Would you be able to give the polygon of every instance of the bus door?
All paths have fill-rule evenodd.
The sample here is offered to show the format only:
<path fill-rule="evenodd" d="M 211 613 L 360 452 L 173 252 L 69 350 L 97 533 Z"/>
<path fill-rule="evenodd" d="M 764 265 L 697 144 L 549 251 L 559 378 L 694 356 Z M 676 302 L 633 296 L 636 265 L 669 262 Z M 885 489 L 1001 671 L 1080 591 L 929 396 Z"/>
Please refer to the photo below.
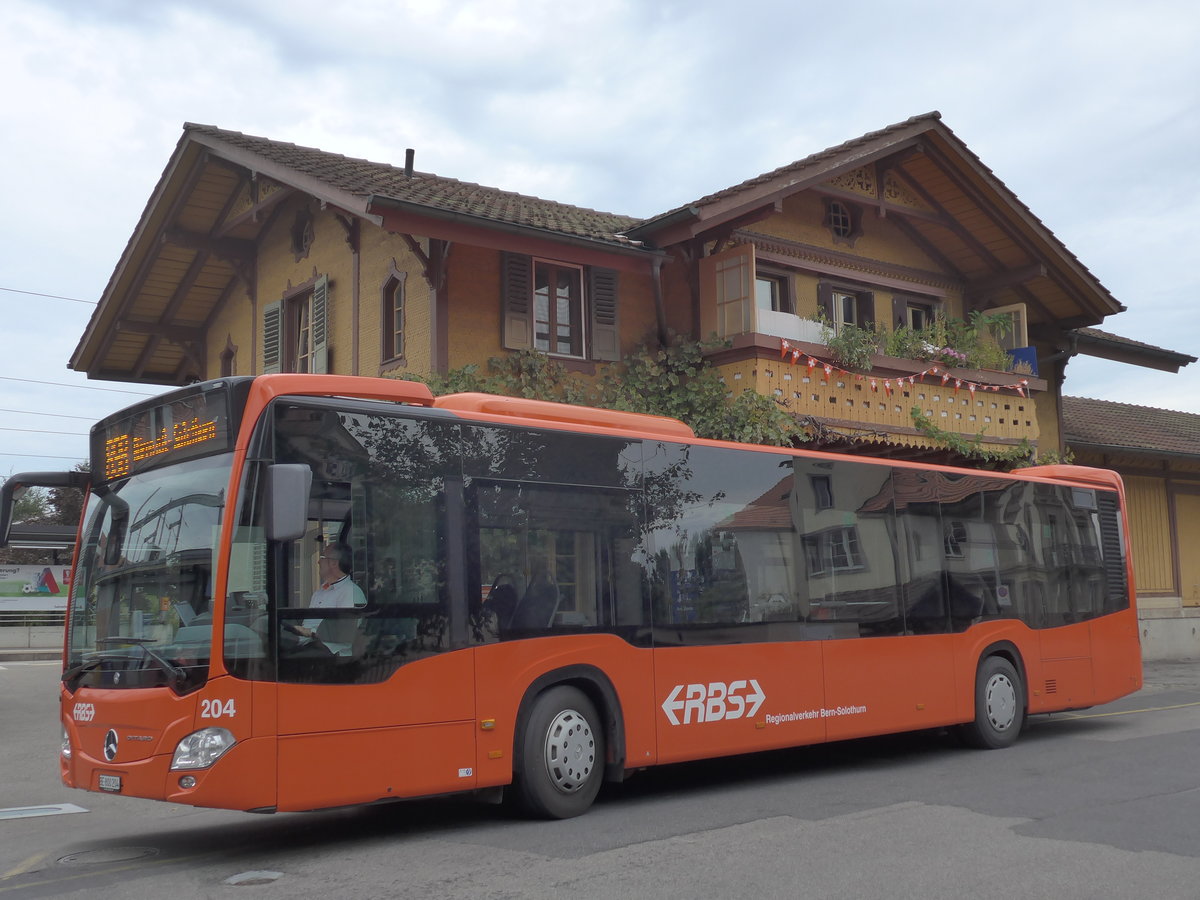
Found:
<path fill-rule="evenodd" d="M 368 408 L 343 409 L 343 401 L 298 402 L 275 408 L 276 463 L 305 465 L 313 472 L 303 537 L 270 545 L 269 578 L 273 585 L 278 691 L 278 808 L 304 809 L 468 790 L 475 788 L 475 737 L 472 653 L 466 648 L 464 614 L 450 599 L 462 593 L 461 480 L 457 466 L 457 430 L 445 423 Z"/>
<path fill-rule="evenodd" d="M 798 461 L 805 489 L 794 511 L 806 568 L 811 621 L 824 623 L 829 630 L 823 645 L 825 690 L 824 707 L 828 740 L 929 727 L 954 720 L 954 664 L 945 592 L 944 559 L 936 474 L 919 469 L 897 469 L 851 461 Z"/>
<path fill-rule="evenodd" d="M 1039 626 L 1043 681 L 1036 688 L 1062 705 L 1083 706 L 1092 704 L 1093 692 L 1091 620 L 1104 612 L 1107 586 L 1102 549 L 1103 544 L 1096 491 L 1061 485 L 1037 484 L 1031 518 L 1031 530 L 1041 571 L 1036 583 L 1031 585 Z"/>

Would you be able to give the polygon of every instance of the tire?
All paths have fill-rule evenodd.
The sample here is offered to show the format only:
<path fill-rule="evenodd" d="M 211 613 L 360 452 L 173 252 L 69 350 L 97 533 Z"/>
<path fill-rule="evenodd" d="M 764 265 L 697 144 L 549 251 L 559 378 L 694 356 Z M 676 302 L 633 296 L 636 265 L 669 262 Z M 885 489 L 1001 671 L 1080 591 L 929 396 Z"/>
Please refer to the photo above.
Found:
<path fill-rule="evenodd" d="M 1010 746 L 1016 741 L 1023 724 L 1025 696 L 1020 675 L 1011 662 L 1001 656 L 990 656 L 982 661 L 977 672 L 975 692 L 975 720 L 960 727 L 960 735 L 966 745 L 980 749 L 998 749 Z"/>
<path fill-rule="evenodd" d="M 519 740 L 519 757 L 516 772 L 517 801 L 528 814 L 541 818 L 563 819 L 580 815 L 590 807 L 599 790 L 604 774 L 604 738 L 595 706 L 581 690 L 561 684 L 549 689 L 535 699 L 527 723 Z"/>

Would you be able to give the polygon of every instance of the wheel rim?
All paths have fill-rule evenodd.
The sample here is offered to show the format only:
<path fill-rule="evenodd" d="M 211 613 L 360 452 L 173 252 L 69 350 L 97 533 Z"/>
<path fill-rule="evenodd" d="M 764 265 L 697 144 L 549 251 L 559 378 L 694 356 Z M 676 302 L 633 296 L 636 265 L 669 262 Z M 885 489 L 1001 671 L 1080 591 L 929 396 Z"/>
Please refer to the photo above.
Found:
<path fill-rule="evenodd" d="M 1017 698 L 1015 685 L 1007 675 L 1002 673 L 995 673 L 988 679 L 985 689 L 985 700 L 987 716 L 992 727 L 999 732 L 1003 732 L 1012 726 L 1016 718 Z"/>
<path fill-rule="evenodd" d="M 562 793 L 574 793 L 585 785 L 595 765 L 595 739 L 590 725 L 586 718 L 576 710 L 566 708 L 556 715 L 548 728 L 545 747 L 545 761 L 548 774 L 553 785 Z"/>

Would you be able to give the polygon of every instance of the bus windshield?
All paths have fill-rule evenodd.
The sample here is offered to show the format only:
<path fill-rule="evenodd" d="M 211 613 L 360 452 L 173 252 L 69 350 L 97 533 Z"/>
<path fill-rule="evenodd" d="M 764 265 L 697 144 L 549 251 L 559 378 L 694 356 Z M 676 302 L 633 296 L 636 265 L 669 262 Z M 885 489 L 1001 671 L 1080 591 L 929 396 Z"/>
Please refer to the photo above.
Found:
<path fill-rule="evenodd" d="M 102 487 L 91 495 L 67 624 L 68 644 L 64 681 L 72 689 L 80 685 L 126 688 L 169 686 L 183 694 L 205 683 L 211 651 L 211 598 L 214 552 L 224 508 L 231 463 L 229 453 L 150 470 Z"/>

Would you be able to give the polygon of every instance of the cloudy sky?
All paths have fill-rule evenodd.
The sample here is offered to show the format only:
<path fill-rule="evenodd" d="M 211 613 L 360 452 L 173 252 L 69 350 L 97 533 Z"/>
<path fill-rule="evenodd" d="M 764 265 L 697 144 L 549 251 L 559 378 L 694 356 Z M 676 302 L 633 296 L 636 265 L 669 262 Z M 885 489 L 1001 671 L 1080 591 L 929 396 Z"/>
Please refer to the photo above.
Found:
<path fill-rule="evenodd" d="M 1200 278 L 1196 270 L 1200 205 L 1200 6 L 1186 0 L 1009 0 L 1001 5 L 962 0 L 860 0 L 856 2 L 661 0 L 461 0 L 357 0 L 353 5 L 301 0 L 4 0 L 0 26 L 3 109 L 0 304 L 6 325 L 0 357 L 0 474 L 66 467 L 85 456 L 88 423 L 155 390 L 90 381 L 66 368 L 68 359 L 187 120 L 401 165 L 406 147 L 415 147 L 417 168 L 446 176 L 628 215 L 652 215 L 869 131 L 933 109 L 1129 309 L 1101 327 L 1131 338 L 1200 357 Z M 1200 362 L 1174 375 L 1100 361 L 1074 360 L 1068 368 L 1067 393 L 1200 413 Z"/>

